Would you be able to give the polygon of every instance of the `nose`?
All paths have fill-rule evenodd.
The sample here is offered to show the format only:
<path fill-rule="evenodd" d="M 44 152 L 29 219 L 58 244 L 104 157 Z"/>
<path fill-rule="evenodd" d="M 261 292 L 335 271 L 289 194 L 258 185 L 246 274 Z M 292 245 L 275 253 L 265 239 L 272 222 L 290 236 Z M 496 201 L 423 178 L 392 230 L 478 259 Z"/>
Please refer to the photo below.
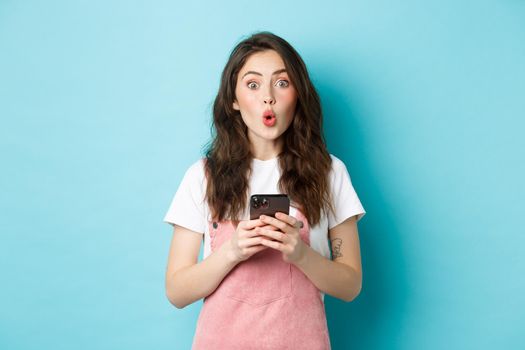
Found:
<path fill-rule="evenodd" d="M 275 98 L 274 100 L 273 92 L 271 86 L 267 89 L 264 89 L 263 99 L 266 106 L 267 105 L 271 105 L 275 104 Z"/>
<path fill-rule="evenodd" d="M 271 105 L 275 104 L 275 100 L 274 98 L 270 96 L 266 96 L 264 99 L 264 103 L 267 104 Z"/>

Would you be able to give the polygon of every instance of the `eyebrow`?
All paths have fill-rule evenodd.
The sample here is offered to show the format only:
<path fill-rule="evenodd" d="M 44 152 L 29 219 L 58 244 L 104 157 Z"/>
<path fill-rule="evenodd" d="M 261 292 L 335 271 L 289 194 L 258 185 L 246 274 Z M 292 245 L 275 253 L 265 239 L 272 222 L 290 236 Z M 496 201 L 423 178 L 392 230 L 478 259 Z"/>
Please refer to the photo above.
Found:
<path fill-rule="evenodd" d="M 249 71 L 245 73 L 242 78 L 249 74 L 253 74 L 257 75 L 262 76 L 262 74 L 258 72 L 254 71 Z M 282 69 L 276 70 L 276 71 L 271 74 L 273 75 L 279 74 L 287 71 L 286 70 L 285 68 L 284 68 Z"/>

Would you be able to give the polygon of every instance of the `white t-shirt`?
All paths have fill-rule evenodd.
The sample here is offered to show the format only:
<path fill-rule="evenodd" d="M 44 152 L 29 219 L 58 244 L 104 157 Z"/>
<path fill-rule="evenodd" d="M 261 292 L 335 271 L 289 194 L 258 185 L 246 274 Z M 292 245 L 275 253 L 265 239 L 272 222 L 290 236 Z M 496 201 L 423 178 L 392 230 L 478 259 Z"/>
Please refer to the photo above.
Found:
<path fill-rule="evenodd" d="M 188 168 L 164 218 L 164 222 L 181 226 L 196 232 L 204 234 L 204 246 L 203 259 L 211 253 L 211 243 L 208 224 L 211 220 L 211 214 L 208 206 L 205 201 L 206 183 L 204 168 L 204 159 L 200 159 Z M 334 216 L 330 211 L 327 215 L 323 213 L 318 224 L 310 228 L 310 246 L 326 258 L 330 258 L 330 248 L 328 242 L 328 230 L 343 222 L 354 215 L 358 215 L 357 220 L 361 219 L 366 213 L 352 185 L 349 174 L 344 163 L 331 154 L 332 162 L 329 184 L 335 212 Z M 277 157 L 266 161 L 252 159 L 252 173 L 249 183 L 249 196 L 253 194 L 280 194 L 278 183 L 280 176 L 280 169 Z M 290 215 L 294 216 L 296 208 L 290 206 Z M 241 219 L 245 220 L 249 219 L 246 211 Z"/>

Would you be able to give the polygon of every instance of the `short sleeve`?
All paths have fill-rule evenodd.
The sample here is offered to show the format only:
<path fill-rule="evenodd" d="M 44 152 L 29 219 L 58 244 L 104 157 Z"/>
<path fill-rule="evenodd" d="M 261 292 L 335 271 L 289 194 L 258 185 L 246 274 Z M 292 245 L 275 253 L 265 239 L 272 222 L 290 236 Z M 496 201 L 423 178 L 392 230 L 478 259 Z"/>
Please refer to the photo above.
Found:
<path fill-rule="evenodd" d="M 178 225 L 199 233 L 204 233 L 206 220 L 205 211 L 205 180 L 203 164 L 203 160 L 200 160 L 188 168 L 174 196 L 163 221 L 172 225 Z"/>
<path fill-rule="evenodd" d="M 352 184 L 350 176 L 344 163 L 333 155 L 331 155 L 332 159 L 332 171 L 330 175 L 330 187 L 335 214 L 330 212 L 328 214 L 328 222 L 329 230 L 351 217 L 357 215 L 357 221 L 359 221 L 366 213 L 360 201 Z"/>

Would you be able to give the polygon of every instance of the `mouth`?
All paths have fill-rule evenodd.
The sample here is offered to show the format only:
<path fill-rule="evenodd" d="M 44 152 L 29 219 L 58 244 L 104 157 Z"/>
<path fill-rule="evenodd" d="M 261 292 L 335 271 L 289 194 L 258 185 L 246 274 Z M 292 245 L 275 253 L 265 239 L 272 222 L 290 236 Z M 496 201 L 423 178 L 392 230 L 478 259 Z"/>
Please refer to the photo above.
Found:
<path fill-rule="evenodd" d="M 262 117 L 264 125 L 269 127 L 274 126 L 276 122 L 276 117 L 272 110 L 268 110 L 266 111 L 265 111 Z"/>

